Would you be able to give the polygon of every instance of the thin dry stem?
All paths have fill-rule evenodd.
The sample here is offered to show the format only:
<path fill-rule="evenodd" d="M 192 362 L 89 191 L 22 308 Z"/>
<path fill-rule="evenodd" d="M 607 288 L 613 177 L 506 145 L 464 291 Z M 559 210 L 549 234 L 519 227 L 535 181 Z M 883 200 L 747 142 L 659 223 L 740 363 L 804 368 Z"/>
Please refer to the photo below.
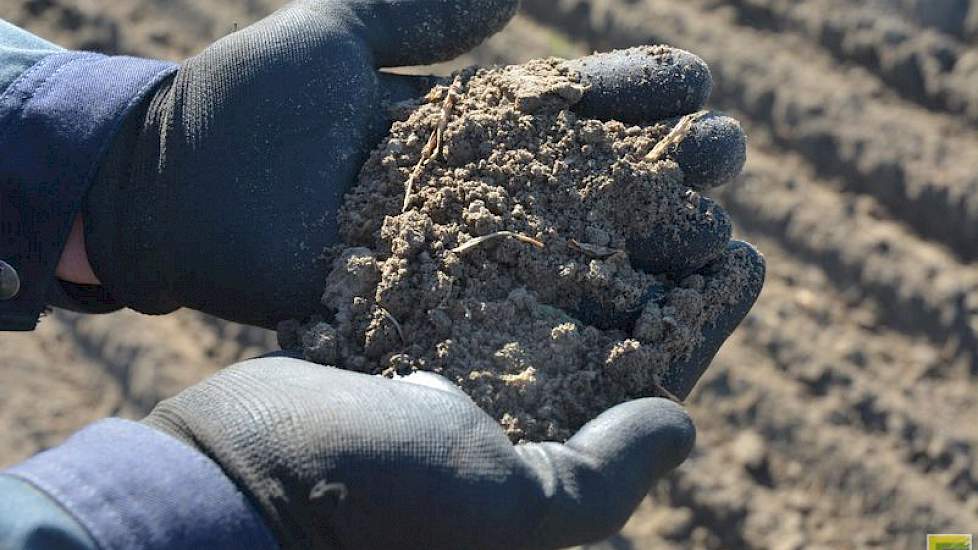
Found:
<path fill-rule="evenodd" d="M 653 382 L 653 389 L 659 393 L 658 397 L 664 397 L 678 404 L 683 404 L 683 401 L 677 396 L 668 390 L 660 384 L 656 382 Z"/>
<path fill-rule="evenodd" d="M 580 242 L 575 239 L 568 239 L 568 246 L 572 249 L 576 250 L 592 257 L 602 259 L 611 257 L 620 254 L 625 254 L 624 250 L 603 246 Z"/>
<path fill-rule="evenodd" d="M 403 330 L 400 324 L 397 320 L 389 311 L 382 307 L 377 306 L 382 315 L 393 324 L 400 340 L 403 344 L 405 341 Z"/>
<path fill-rule="evenodd" d="M 402 213 L 407 210 L 413 197 L 413 191 L 416 181 L 422 173 L 424 168 L 428 162 L 437 158 L 441 150 L 443 141 L 443 133 L 450 119 L 453 110 L 461 91 L 463 74 L 458 74 L 447 92 L 442 104 L 442 109 L 438 124 L 426 143 L 418 162 L 415 166 L 405 185 L 405 194 L 402 209 Z"/>
<path fill-rule="evenodd" d="M 479 237 L 474 238 L 452 249 L 451 252 L 458 254 L 462 253 L 488 241 L 503 237 L 509 237 L 534 246 L 541 249 L 545 247 L 544 243 L 536 239 L 523 234 L 517 233 L 510 231 L 499 231 L 494 233 Z"/>
<path fill-rule="evenodd" d="M 442 151 L 443 139 L 443 134 L 451 117 L 455 105 L 462 91 L 462 74 L 457 75 L 449 89 L 443 102 L 441 116 L 435 134 L 436 140 L 434 150 L 432 153 L 432 159 L 438 158 Z"/>
<path fill-rule="evenodd" d="M 650 161 L 655 162 L 663 159 L 672 147 L 679 145 L 685 139 L 692 129 L 694 123 L 706 115 L 709 111 L 701 111 L 684 116 L 665 138 L 658 142 L 645 158 Z"/>
<path fill-rule="evenodd" d="M 437 132 L 433 132 L 422 151 L 421 157 L 415 166 L 405 185 L 406 186 L 404 199 L 402 207 L 402 212 L 407 210 L 413 196 L 413 189 L 415 181 L 421 174 L 426 163 L 429 159 L 434 148 L 437 142 Z"/>

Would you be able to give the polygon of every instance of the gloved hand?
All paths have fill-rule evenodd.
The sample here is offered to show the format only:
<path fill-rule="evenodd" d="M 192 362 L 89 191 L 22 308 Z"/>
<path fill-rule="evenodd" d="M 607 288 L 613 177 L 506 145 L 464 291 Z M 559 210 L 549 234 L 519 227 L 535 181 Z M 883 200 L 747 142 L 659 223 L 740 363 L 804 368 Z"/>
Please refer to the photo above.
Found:
<path fill-rule="evenodd" d="M 383 138 L 390 125 L 384 104 L 424 94 L 433 83 L 432 78 L 397 76 L 381 72 L 377 68 L 429 63 L 453 58 L 501 28 L 515 11 L 518 0 L 297 0 L 260 22 L 226 37 L 183 64 L 173 79 L 165 82 L 126 121 L 102 165 L 82 210 L 89 261 L 105 289 L 118 303 L 146 313 L 166 313 L 183 305 L 238 322 L 273 328 L 279 321 L 318 314 L 322 285 L 329 267 L 323 251 L 337 242 L 336 212 L 369 152 Z M 672 119 L 700 109 L 709 95 L 712 80 L 702 59 L 675 49 L 666 54 L 610 53 L 573 62 L 592 86 L 578 108 L 584 115 L 638 122 Z M 738 173 L 744 161 L 745 140 L 738 124 L 727 117 L 702 118 L 674 156 L 683 168 L 690 184 L 702 189 L 723 183 Z M 658 271 L 692 271 L 724 249 L 730 237 L 729 220 L 717 209 L 717 222 L 681 238 L 668 234 L 634 241 L 632 257 L 641 267 Z"/>
<path fill-rule="evenodd" d="M 496 421 L 477 408 L 467 396 L 443 378 L 424 372 L 396 381 L 324 367 L 292 358 L 279 357 L 251 360 L 232 367 L 160 404 L 143 422 L 186 442 L 209 456 L 255 502 L 284 549 L 505 549 L 510 550 L 555 548 L 598 540 L 619 530 L 655 481 L 683 461 L 693 446 L 695 431 L 683 408 L 665 399 L 646 398 L 616 406 L 588 424 L 565 444 L 547 443 L 512 445 Z"/>

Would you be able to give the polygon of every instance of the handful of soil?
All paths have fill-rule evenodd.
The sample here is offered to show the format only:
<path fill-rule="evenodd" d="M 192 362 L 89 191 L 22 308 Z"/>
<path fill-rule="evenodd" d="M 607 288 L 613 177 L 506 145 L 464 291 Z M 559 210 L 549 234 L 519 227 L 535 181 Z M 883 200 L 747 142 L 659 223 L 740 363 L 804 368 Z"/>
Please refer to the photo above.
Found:
<path fill-rule="evenodd" d="M 751 274 L 748 258 L 739 252 L 721 252 L 707 271 L 679 279 L 634 269 L 625 242 L 654 230 L 680 239 L 690 226 L 718 223 L 712 210 L 699 208 L 698 195 L 683 183 L 682 170 L 667 156 L 697 115 L 669 124 L 638 126 L 578 118 L 569 108 L 581 99 L 587 88 L 560 60 L 550 58 L 516 66 L 465 70 L 455 75 L 453 85 L 435 87 L 419 104 L 411 105 L 368 160 L 339 217 L 344 246 L 338 249 L 321 301 L 335 312 L 334 319 L 284 322 L 278 332 L 283 349 L 300 350 L 308 360 L 362 372 L 394 377 L 418 370 L 437 372 L 460 386 L 481 407 L 500 422 L 512 440 L 565 440 L 586 422 L 617 403 L 644 396 L 669 395 L 661 377 L 668 366 L 685 360 L 703 340 L 702 329 L 740 298 Z"/>

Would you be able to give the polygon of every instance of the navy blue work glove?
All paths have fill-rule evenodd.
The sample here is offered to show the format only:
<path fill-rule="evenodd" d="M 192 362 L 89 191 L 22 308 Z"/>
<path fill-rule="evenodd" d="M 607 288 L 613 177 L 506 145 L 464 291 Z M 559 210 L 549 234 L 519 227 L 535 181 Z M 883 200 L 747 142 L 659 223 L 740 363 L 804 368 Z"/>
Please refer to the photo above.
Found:
<path fill-rule="evenodd" d="M 258 23 L 223 38 L 187 62 L 128 119 L 103 164 L 83 208 L 89 260 L 107 292 L 119 304 L 147 313 L 165 313 L 185 306 L 235 321 L 272 328 L 281 320 L 317 315 L 328 265 L 323 251 L 337 242 L 337 209 L 368 155 L 389 130 L 387 103 L 423 95 L 434 82 L 433 78 L 394 76 L 377 69 L 445 60 L 464 52 L 501 28 L 516 10 L 518 0 L 297 0 Z M 704 62 L 689 53 L 673 50 L 667 54 L 619 53 L 594 56 L 573 63 L 593 86 L 577 108 L 583 115 L 634 122 L 653 122 L 700 110 L 711 90 L 711 78 Z M 744 137 L 735 121 L 724 117 L 708 117 L 698 122 L 693 133 L 673 155 L 683 167 L 691 185 L 704 189 L 725 182 L 739 171 L 744 159 Z M 730 237 L 729 221 L 719 209 L 716 224 L 693 230 L 696 239 L 654 234 L 635 240 L 633 258 L 641 267 L 655 271 L 694 271 L 724 249 Z"/>
<path fill-rule="evenodd" d="M 291 358 L 277 357 L 251 360 L 229 368 L 159 404 L 144 422 L 185 442 L 209 456 L 252 499 L 285 549 L 523 550 L 556 548 L 599 540 L 619 530 L 655 481 L 681 463 L 692 448 L 696 430 L 681 407 L 665 399 L 647 398 L 619 405 L 590 422 L 566 443 L 511 444 L 498 423 L 443 377 L 422 372 L 397 381 L 326 367 Z"/>

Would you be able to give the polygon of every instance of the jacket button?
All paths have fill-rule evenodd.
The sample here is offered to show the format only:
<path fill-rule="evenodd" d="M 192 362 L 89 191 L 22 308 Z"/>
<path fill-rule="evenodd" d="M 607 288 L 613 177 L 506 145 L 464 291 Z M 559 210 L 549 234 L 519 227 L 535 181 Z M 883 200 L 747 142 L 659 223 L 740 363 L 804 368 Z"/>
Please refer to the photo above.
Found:
<path fill-rule="evenodd" d="M 14 298 L 18 293 L 20 289 L 20 279 L 18 274 L 14 268 L 4 261 L 0 260 L 0 300 L 8 300 Z"/>

